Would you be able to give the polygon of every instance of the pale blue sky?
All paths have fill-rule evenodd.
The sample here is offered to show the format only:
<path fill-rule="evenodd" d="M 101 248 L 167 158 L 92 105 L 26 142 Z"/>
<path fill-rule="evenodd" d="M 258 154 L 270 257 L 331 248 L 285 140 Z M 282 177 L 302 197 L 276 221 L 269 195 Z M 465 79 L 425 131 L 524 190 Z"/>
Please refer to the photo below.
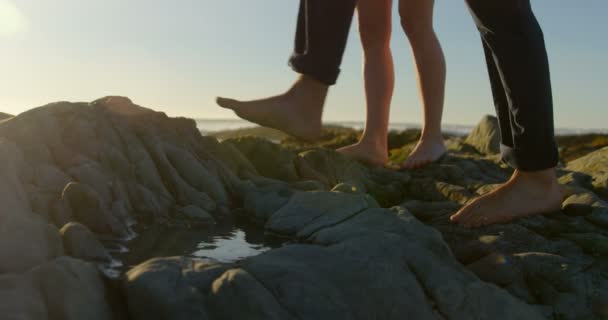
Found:
<path fill-rule="evenodd" d="M 294 77 L 286 62 L 291 50 L 298 1 L 294 0 L 103 0 L 0 0 L 0 112 L 16 113 L 56 100 L 87 101 L 109 94 L 127 95 L 139 104 L 164 111 L 170 115 L 209 118 L 234 118 L 231 113 L 217 108 L 212 101 L 215 95 L 251 98 L 277 93 L 287 87 Z M 537 15 L 544 28 L 551 62 L 557 125 L 561 127 L 606 128 L 608 119 L 608 64 L 604 59 L 608 55 L 607 24 L 608 1 L 604 0 L 533 0 Z M 484 113 L 494 113 L 479 38 L 462 0 L 437 0 L 436 28 L 446 53 L 449 72 L 445 122 L 455 124 L 474 124 Z M 360 73 L 360 45 L 353 26 L 339 84 L 332 89 L 325 113 L 325 120 L 362 120 L 364 116 L 362 84 Z M 391 117 L 392 122 L 420 122 L 421 113 L 407 41 L 395 20 L 393 45 L 397 72 L 397 84 Z"/>

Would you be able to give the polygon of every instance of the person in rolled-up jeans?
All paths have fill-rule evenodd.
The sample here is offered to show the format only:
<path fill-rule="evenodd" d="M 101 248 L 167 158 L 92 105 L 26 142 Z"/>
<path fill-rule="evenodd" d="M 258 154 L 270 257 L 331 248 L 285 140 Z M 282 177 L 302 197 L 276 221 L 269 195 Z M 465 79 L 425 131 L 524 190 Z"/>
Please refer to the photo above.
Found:
<path fill-rule="evenodd" d="M 548 60 L 542 31 L 533 13 L 529 0 L 465 0 L 480 32 L 501 132 L 501 148 L 503 160 L 515 169 L 511 179 L 492 192 L 475 199 L 451 217 L 451 221 L 470 227 L 508 222 L 518 218 L 560 210 L 563 194 L 556 177 L 555 168 L 558 162 L 558 153 L 554 137 L 553 104 Z M 303 0 L 295 52 L 291 60 L 292 68 L 301 75 L 292 87 L 284 94 L 266 99 L 247 102 L 218 98 L 218 104 L 232 109 L 243 118 L 264 125 L 270 126 L 304 138 L 315 138 L 319 136 L 321 127 L 321 114 L 329 85 L 335 83 L 355 8 L 355 1 L 341 1 Z"/>

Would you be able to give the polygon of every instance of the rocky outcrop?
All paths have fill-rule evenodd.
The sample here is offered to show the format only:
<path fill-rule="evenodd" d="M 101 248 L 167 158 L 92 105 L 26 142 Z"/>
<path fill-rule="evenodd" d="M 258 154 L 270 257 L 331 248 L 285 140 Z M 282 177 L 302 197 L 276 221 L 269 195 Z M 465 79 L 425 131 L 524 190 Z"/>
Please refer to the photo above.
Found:
<path fill-rule="evenodd" d="M 81 224 L 76 222 L 69 222 L 61 228 L 60 232 L 62 237 L 65 250 L 67 254 L 73 257 L 89 261 L 105 262 L 108 263 L 112 259 L 101 243 L 88 228 Z"/>
<path fill-rule="evenodd" d="M 496 154 L 500 152 L 500 130 L 497 118 L 489 115 L 484 117 L 468 136 L 465 141 L 465 143 L 471 145 L 478 151 L 483 154 Z"/>
<path fill-rule="evenodd" d="M 0 121 L 2 121 L 13 117 L 12 115 L 0 112 Z"/>
<path fill-rule="evenodd" d="M 273 213 L 268 213 L 269 218 L 265 227 L 268 231 L 299 240 L 304 244 L 286 246 L 236 264 L 220 264 L 212 261 L 175 258 L 154 260 L 132 269 L 124 280 L 132 319 L 147 319 L 154 315 L 159 319 L 241 319 L 401 319 L 406 315 L 417 319 L 466 318 L 516 319 L 544 319 L 538 309 L 522 302 L 496 286 L 482 282 L 456 261 L 437 232 L 419 222 L 403 208 L 381 209 L 373 200 L 362 194 L 345 194 L 337 192 L 296 192 L 287 204 Z M 243 301 L 239 308 L 231 308 L 232 301 Z"/>
<path fill-rule="evenodd" d="M 330 150 L 356 138 L 356 133 L 328 133 L 325 140 L 314 146 L 287 139 L 282 145 L 260 138 L 244 137 L 223 140 L 201 136 L 193 120 L 174 118 L 137 106 L 126 98 L 108 97 L 89 103 L 54 103 L 0 122 L 0 313 L 8 319 L 367 319 L 601 319 L 608 317 L 608 259 L 608 208 L 604 191 L 605 148 L 573 162 L 559 174 L 568 191 L 562 212 L 479 229 L 466 229 L 452 224 L 447 218 L 464 204 L 508 179 L 511 171 L 495 160 L 497 125 L 487 117 L 468 138 L 449 137 L 449 153 L 438 162 L 420 170 L 402 172 L 364 166 Z M 210 227 L 239 214 L 268 234 L 285 240 L 286 244 L 262 254 L 231 263 L 188 257 L 158 257 L 128 270 L 118 286 L 108 283 L 96 267 L 110 260 L 108 244 L 132 239 L 134 224 L 190 228 L 195 225 Z M 416 141 L 416 132 L 392 133 L 393 149 Z M 146 247 L 169 245 L 170 239 L 152 235 Z M 408 148 L 398 148 L 393 156 L 404 157 Z"/>
<path fill-rule="evenodd" d="M 0 276 L 6 285 L 0 284 L 0 314 L 9 315 L 7 319 L 115 319 L 106 300 L 101 274 L 95 266 L 65 256 L 106 264 L 112 259 L 97 238 L 129 240 L 134 234 L 131 228 L 136 221 L 147 222 L 180 219 L 208 223 L 226 216 L 230 199 L 228 188 L 234 188 L 235 176 L 208 150 L 220 145 L 215 140 L 202 138 L 191 119 L 173 119 L 133 104 L 127 98 L 109 97 L 90 103 L 75 103 L 61 102 L 30 110 L 16 117 L 0 122 L 0 224 Z M 12 289 L 10 284 L 19 284 L 19 290 Z M 204 211 L 207 215 L 195 210 L 192 206 Z"/>
<path fill-rule="evenodd" d="M 62 257 L 42 264 L 23 273 L 11 274 L 0 274 L 0 313 L 3 319 L 39 319 L 62 320 L 78 320 L 82 319 L 105 320 L 115 319 L 113 312 L 106 301 L 106 290 L 95 266 L 72 258 Z"/>
<path fill-rule="evenodd" d="M 608 146 L 599 150 L 593 152 L 583 157 L 573 161 L 568 164 L 567 169 L 571 171 L 583 173 L 591 177 L 593 186 L 598 193 L 608 200 Z"/>

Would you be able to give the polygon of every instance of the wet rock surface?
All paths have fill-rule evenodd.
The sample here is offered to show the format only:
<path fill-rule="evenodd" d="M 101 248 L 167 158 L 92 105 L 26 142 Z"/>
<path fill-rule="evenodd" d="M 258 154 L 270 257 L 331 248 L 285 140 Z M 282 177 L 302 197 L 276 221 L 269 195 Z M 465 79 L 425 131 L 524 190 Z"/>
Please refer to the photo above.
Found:
<path fill-rule="evenodd" d="M 222 141 L 200 135 L 193 120 L 174 118 L 137 106 L 126 98 L 108 97 L 89 103 L 54 103 L 0 122 L 0 314 L 7 319 L 503 319 L 606 319 L 608 315 L 608 210 L 606 149 L 596 148 L 559 169 L 560 180 L 567 190 L 562 212 L 478 229 L 468 229 L 449 223 L 449 216 L 471 199 L 492 190 L 512 173 L 497 157 L 497 123 L 486 117 L 469 137 L 447 137 L 450 153 L 438 162 L 420 170 L 400 172 L 383 168 L 369 168 L 332 151 L 357 138 L 357 132 L 332 129 L 315 146 L 288 138 L 280 145 L 261 138 L 232 136 Z M 285 242 L 260 254 L 235 261 L 224 261 L 186 256 L 167 257 L 172 239 L 155 228 L 214 228 L 237 217 L 248 221 L 251 226 Z M 112 244 L 130 241 L 157 257 L 133 267 L 117 280 L 110 280 L 99 270 L 116 250 Z M 405 158 L 417 132 L 391 133 L 392 159 Z M 152 226 L 147 233 L 136 234 L 141 226 Z M 561 146 L 563 150 L 575 150 L 573 146 Z M 197 242 L 185 240 L 191 247 Z"/>

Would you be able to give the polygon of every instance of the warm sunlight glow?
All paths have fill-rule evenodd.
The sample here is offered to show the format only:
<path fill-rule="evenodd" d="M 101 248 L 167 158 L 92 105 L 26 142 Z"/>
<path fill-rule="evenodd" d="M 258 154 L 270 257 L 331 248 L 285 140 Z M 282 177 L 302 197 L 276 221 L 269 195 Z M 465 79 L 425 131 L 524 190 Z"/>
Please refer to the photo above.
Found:
<path fill-rule="evenodd" d="M 0 36 L 8 36 L 16 34 L 21 32 L 26 29 L 26 20 L 23 14 L 19 10 L 11 1 L 5 0 L 0 0 Z"/>

